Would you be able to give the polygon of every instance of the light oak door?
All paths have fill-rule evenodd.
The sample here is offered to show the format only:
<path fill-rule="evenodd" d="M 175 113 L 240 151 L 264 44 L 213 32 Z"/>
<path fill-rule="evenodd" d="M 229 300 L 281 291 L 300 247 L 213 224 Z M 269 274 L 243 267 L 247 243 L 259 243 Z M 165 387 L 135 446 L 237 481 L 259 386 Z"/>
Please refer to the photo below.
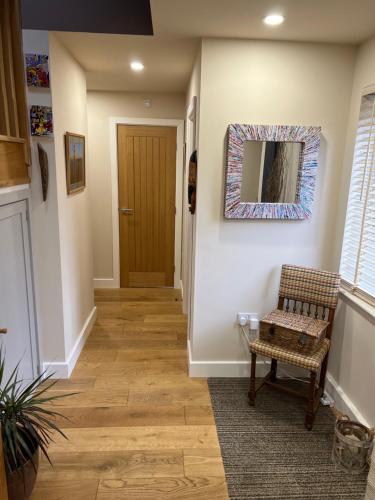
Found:
<path fill-rule="evenodd" d="M 118 150 L 119 198 L 120 256 L 120 287 L 161 287 L 174 285 L 175 207 L 176 173 L 176 127 L 171 127 L 118 125 Z"/>

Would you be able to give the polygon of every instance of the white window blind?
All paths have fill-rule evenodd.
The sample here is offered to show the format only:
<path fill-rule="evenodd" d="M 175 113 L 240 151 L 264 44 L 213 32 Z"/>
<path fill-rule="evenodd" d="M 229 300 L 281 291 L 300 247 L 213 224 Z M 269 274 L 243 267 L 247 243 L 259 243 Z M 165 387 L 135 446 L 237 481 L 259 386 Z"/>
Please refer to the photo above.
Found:
<path fill-rule="evenodd" d="M 342 277 L 351 287 L 354 293 L 361 295 L 366 299 L 375 300 L 375 164 L 375 92 L 362 96 L 353 161 L 352 172 L 342 251 L 340 270 Z"/>

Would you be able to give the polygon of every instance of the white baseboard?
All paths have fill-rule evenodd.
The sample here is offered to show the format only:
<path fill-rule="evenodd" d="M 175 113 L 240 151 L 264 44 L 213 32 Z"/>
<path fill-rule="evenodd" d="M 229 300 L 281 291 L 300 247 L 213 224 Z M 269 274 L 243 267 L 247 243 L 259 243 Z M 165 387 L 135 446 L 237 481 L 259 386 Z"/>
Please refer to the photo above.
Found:
<path fill-rule="evenodd" d="M 93 282 L 94 289 L 107 288 L 118 288 L 118 284 L 117 284 L 115 279 L 113 278 L 95 278 L 94 277 Z"/>
<path fill-rule="evenodd" d="M 373 427 L 366 419 L 350 398 L 344 391 L 340 385 L 336 381 L 328 371 L 326 378 L 326 382 L 325 391 L 328 395 L 333 401 L 338 410 L 346 414 L 351 418 L 359 422 L 368 427 Z"/>
<path fill-rule="evenodd" d="M 250 361 L 197 361 L 192 359 L 190 344 L 188 340 L 189 368 L 189 376 L 193 378 L 198 377 L 250 377 Z M 265 376 L 269 370 L 269 364 L 267 361 L 259 360 L 257 362 L 257 376 Z"/>
<path fill-rule="evenodd" d="M 56 379 L 58 378 L 65 379 L 69 378 L 73 370 L 87 339 L 96 320 L 97 312 L 96 306 L 94 306 L 87 319 L 70 353 L 67 361 L 63 362 L 43 362 L 43 371 L 48 374 L 53 373 L 52 379 Z"/>
<path fill-rule="evenodd" d="M 250 361 L 197 361 L 193 360 L 189 340 L 188 344 L 189 362 L 189 377 L 249 377 L 250 373 Z M 339 410 L 346 414 L 351 418 L 370 428 L 372 427 L 353 402 L 340 386 L 335 380 L 330 373 L 327 373 L 326 382 L 326 392 L 328 396 Z M 284 371 L 284 375 L 289 375 L 293 377 L 306 377 L 306 372 L 290 365 L 280 364 L 280 371 Z M 257 369 L 256 374 L 260 377 L 265 376 L 269 370 L 269 361 L 257 360 Z"/>

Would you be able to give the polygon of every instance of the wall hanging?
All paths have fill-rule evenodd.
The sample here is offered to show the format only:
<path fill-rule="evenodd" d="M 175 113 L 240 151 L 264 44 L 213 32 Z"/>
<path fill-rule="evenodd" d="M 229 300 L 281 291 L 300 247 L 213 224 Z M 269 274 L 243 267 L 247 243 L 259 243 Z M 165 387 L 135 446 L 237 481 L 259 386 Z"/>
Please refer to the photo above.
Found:
<path fill-rule="evenodd" d="M 189 160 L 188 185 L 188 196 L 189 210 L 191 214 L 195 214 L 196 204 L 196 195 L 197 173 L 197 151 L 194 151 L 191 155 Z"/>
<path fill-rule="evenodd" d="M 321 127 L 248 125 L 232 124 L 228 128 L 228 141 L 225 198 L 224 217 L 230 219 L 310 219 L 314 192 L 320 142 Z"/>
<path fill-rule="evenodd" d="M 67 132 L 65 135 L 66 168 L 67 193 L 70 194 L 83 190 L 85 187 L 85 137 L 82 135 Z"/>
<path fill-rule="evenodd" d="M 25 57 L 26 77 L 27 85 L 31 87 L 38 87 L 49 88 L 50 85 L 49 78 L 48 55 L 32 54 L 26 54 Z"/>
<path fill-rule="evenodd" d="M 53 134 L 53 127 L 52 108 L 48 106 L 43 106 L 32 105 L 30 108 L 30 118 L 31 136 L 42 136 L 49 135 Z"/>
<path fill-rule="evenodd" d="M 48 157 L 46 152 L 43 148 L 39 142 L 37 146 L 38 148 L 38 155 L 41 174 L 41 181 L 42 187 L 43 201 L 46 201 L 48 192 L 49 174 Z"/>

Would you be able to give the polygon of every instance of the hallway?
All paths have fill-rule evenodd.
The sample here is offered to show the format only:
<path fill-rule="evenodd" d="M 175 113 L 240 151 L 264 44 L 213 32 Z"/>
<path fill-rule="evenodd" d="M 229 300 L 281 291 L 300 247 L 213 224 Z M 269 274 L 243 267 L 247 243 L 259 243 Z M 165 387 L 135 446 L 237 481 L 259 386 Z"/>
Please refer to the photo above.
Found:
<path fill-rule="evenodd" d="M 222 462 L 206 379 L 190 379 L 187 374 L 186 318 L 182 313 L 180 294 L 176 289 L 109 289 L 96 291 L 97 319 L 70 380 L 60 380 L 53 391 L 78 392 L 54 405 L 68 420 L 61 418 L 58 423 L 70 440 L 59 438 L 49 448 L 53 469 L 44 458 L 41 462 L 37 485 L 31 500 L 49 500 L 182 499 L 228 499 Z"/>

